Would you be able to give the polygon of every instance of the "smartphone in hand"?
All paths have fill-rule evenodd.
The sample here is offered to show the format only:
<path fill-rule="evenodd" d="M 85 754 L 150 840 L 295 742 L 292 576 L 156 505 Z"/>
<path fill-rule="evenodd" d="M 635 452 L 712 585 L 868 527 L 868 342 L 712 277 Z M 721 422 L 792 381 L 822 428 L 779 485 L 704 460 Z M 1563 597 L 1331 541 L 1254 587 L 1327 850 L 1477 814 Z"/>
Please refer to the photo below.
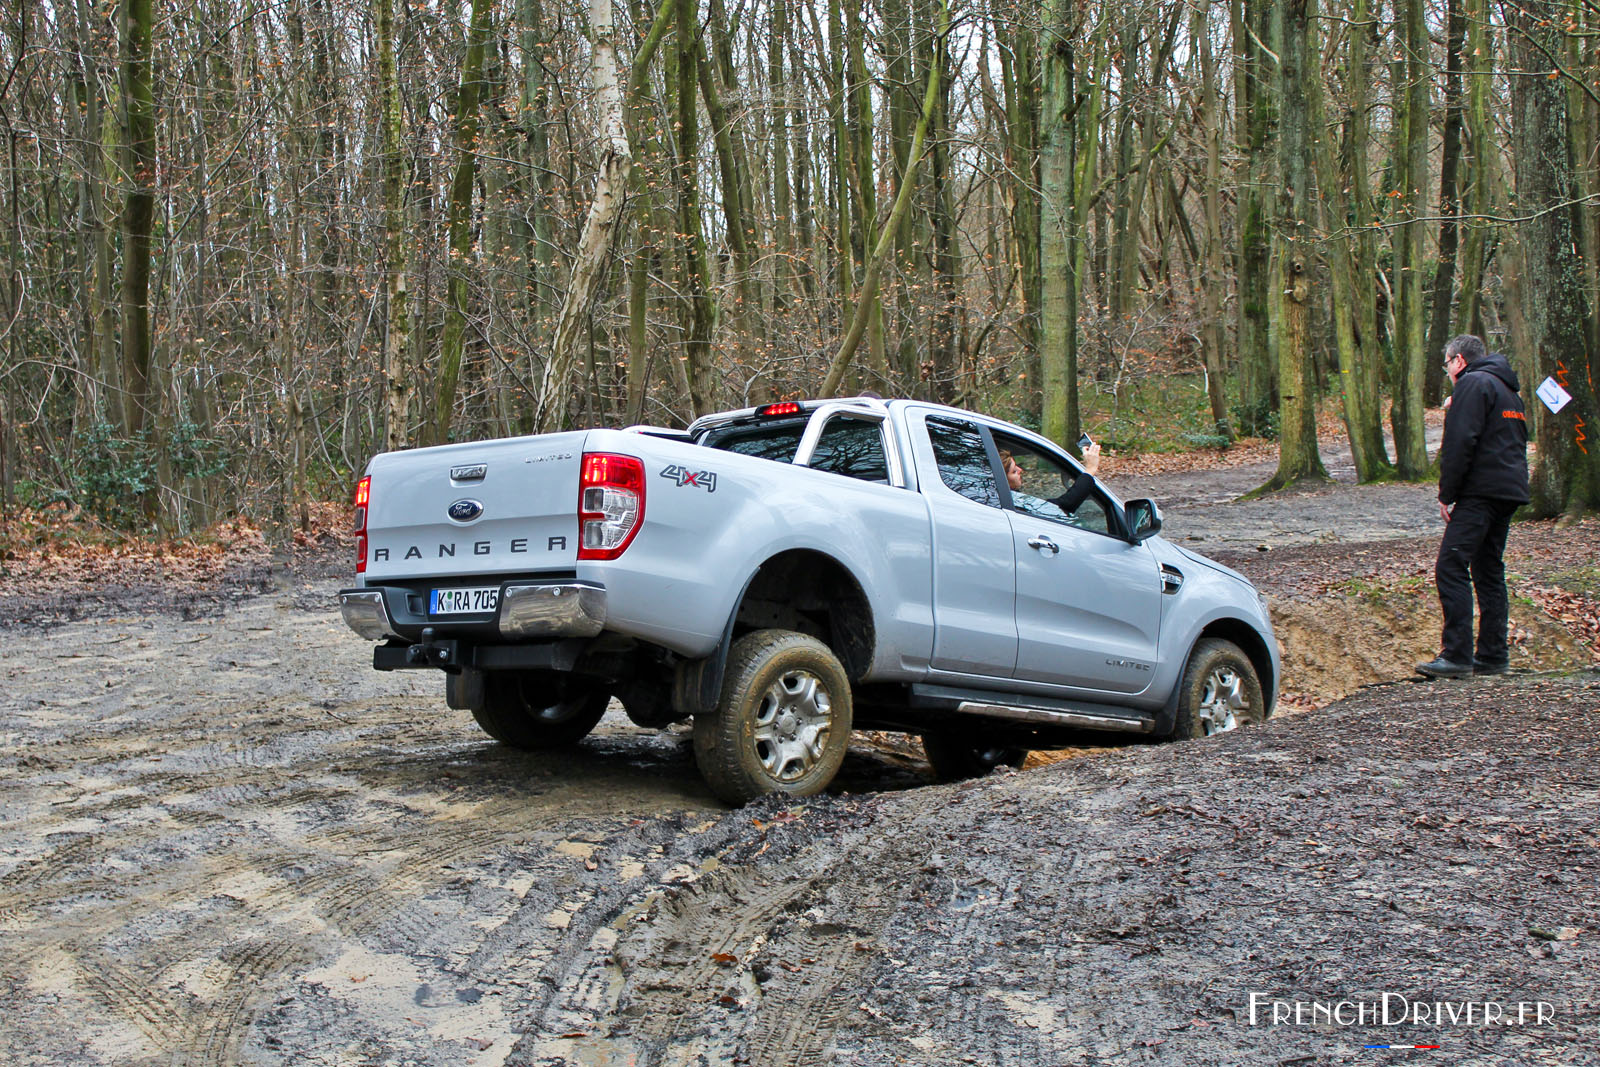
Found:
<path fill-rule="evenodd" d="M 1077 444 L 1080 450 L 1086 449 L 1092 446 L 1094 442 L 1087 432 L 1083 432 L 1078 439 Z"/>

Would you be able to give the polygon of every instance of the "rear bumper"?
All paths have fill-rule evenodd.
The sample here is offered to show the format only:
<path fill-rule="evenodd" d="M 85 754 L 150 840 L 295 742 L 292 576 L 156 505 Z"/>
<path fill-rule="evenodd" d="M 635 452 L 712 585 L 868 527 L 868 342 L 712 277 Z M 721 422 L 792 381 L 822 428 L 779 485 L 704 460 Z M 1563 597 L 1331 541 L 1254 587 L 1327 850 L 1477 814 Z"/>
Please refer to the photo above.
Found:
<path fill-rule="evenodd" d="M 607 617 L 607 598 L 605 588 L 599 584 L 579 581 L 564 581 L 547 583 L 508 583 L 502 588 L 498 617 L 498 627 L 502 635 L 509 638 L 546 637 L 589 637 L 601 633 Z"/>
<path fill-rule="evenodd" d="M 512 641 L 537 639 L 594 637 L 603 630 L 607 616 L 606 588 L 598 583 L 568 579 L 542 581 L 515 579 L 501 582 L 497 610 L 493 615 L 429 617 L 416 590 L 392 585 L 343 590 L 338 594 L 341 614 L 347 625 L 362 638 L 375 641 L 394 639 L 410 642 L 422 641 L 424 628 L 432 628 L 440 638 L 457 634 Z"/>
<path fill-rule="evenodd" d="M 339 593 L 340 611 L 344 621 L 356 634 L 369 641 L 379 641 L 395 636 L 382 591 L 377 589 L 365 590 L 346 590 Z"/>

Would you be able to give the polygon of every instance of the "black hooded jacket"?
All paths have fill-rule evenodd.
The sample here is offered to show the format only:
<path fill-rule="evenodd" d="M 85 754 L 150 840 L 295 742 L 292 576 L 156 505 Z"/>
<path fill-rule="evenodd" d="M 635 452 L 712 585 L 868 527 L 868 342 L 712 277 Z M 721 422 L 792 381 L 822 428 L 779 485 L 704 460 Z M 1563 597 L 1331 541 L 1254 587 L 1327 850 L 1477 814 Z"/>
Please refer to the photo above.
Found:
<path fill-rule="evenodd" d="M 1466 496 L 1522 504 L 1530 500 L 1526 454 L 1527 424 L 1516 375 L 1504 355 L 1492 353 L 1469 364 L 1455 382 L 1452 401 L 1446 416 L 1440 459 L 1439 501 L 1450 506 Z"/>

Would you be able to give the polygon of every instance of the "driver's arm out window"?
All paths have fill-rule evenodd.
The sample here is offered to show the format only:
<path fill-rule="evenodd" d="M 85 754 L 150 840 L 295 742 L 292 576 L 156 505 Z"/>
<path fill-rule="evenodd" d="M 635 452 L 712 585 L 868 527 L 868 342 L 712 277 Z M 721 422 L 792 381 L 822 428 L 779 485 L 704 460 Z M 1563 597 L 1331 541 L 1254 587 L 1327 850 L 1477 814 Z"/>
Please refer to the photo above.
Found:
<path fill-rule="evenodd" d="M 1024 441 L 996 434 L 996 446 L 1010 455 L 1021 472 L 1021 488 L 1013 488 L 1011 496 L 1013 509 L 1040 518 L 1068 524 L 1101 533 L 1109 533 L 1111 529 L 1106 503 L 1102 495 L 1093 491 L 1093 477 L 1038 451 Z M 1069 511 L 1062 506 L 1086 491 L 1087 495 Z M 1089 483 L 1079 486 L 1078 479 L 1089 478 Z"/>

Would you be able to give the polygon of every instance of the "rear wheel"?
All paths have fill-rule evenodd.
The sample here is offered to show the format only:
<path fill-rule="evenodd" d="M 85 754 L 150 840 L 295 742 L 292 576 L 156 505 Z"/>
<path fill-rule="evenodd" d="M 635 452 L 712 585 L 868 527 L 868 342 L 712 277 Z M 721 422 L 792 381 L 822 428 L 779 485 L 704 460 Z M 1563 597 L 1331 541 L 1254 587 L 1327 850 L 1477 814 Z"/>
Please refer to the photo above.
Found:
<path fill-rule="evenodd" d="M 795 631 L 759 630 L 739 638 L 730 651 L 716 714 L 694 717 L 694 742 L 698 766 L 716 796 L 732 804 L 742 804 L 772 791 L 804 797 L 823 791 L 838 771 L 848 746 L 852 720 L 852 699 L 848 676 L 832 651 L 818 640 Z"/>
<path fill-rule="evenodd" d="M 937 779 L 946 782 L 984 776 L 1001 766 L 1021 768 L 1027 756 L 1028 750 L 983 743 L 973 731 L 949 731 L 923 734 L 922 740 L 925 753 Z"/>
<path fill-rule="evenodd" d="M 485 675 L 482 703 L 472 708 L 472 714 L 483 731 L 496 740 L 519 749 L 536 750 L 560 747 L 576 743 L 588 734 L 604 715 L 609 699 L 608 693 L 592 684 L 563 675 L 538 672 L 492 672 Z"/>
<path fill-rule="evenodd" d="M 1265 703 L 1260 683 L 1253 664 L 1238 646 L 1219 638 L 1206 638 L 1198 642 L 1184 673 L 1173 733 L 1175 739 L 1203 737 L 1232 730 L 1242 725 L 1264 721 Z"/>

